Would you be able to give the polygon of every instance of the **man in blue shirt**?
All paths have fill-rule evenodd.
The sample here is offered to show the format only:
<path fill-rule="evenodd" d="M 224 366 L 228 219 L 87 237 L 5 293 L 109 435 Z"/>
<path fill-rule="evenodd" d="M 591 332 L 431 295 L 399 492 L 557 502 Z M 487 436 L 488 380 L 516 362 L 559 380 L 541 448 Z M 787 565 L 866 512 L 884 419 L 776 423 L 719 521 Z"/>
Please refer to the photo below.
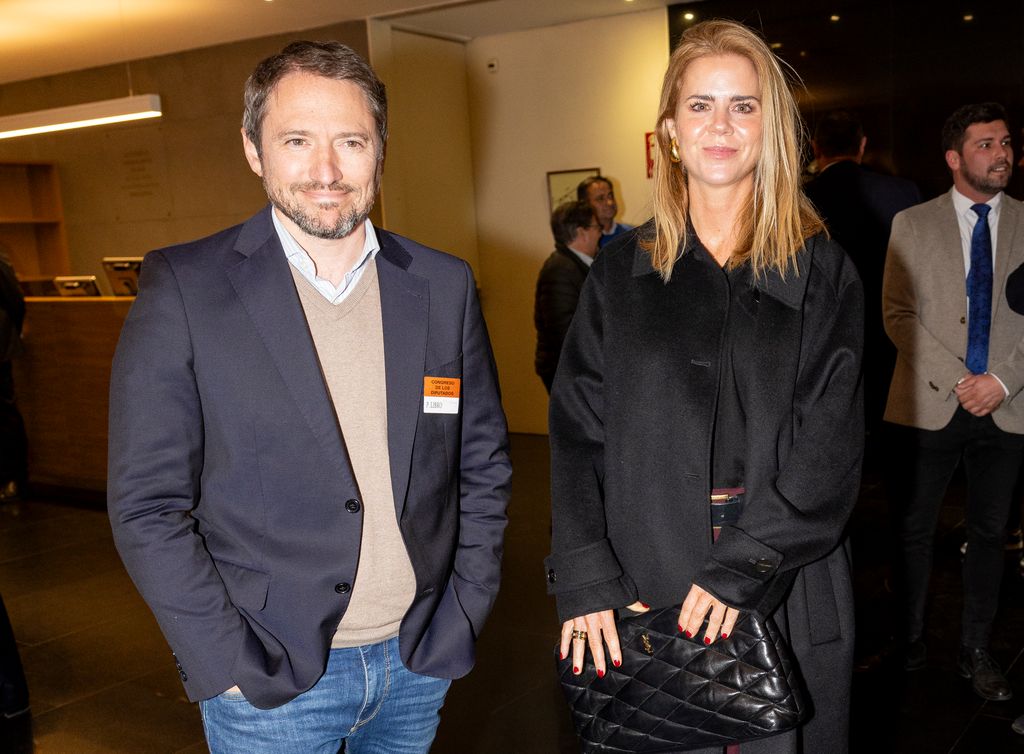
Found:
<path fill-rule="evenodd" d="M 577 197 L 579 201 L 586 202 L 592 207 L 598 222 L 601 226 L 602 232 L 599 244 L 599 248 L 621 234 L 633 229 L 631 225 L 616 222 L 615 217 L 618 212 L 618 208 L 612 184 L 607 178 L 600 176 L 590 176 L 580 183 L 577 189 Z"/>

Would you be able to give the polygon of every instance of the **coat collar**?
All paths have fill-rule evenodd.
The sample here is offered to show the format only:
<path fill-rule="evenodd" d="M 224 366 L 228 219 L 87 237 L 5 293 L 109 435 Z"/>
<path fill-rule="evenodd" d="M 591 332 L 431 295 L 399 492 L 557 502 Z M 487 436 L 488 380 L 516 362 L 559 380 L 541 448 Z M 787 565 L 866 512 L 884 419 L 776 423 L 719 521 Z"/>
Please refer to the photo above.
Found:
<path fill-rule="evenodd" d="M 806 279 L 809 272 L 812 250 L 820 241 L 821 236 L 814 236 L 806 241 L 804 246 L 796 256 L 795 262 L 796 270 L 790 269 L 785 276 L 775 269 L 771 269 L 754 282 L 754 287 L 762 294 L 775 299 L 792 309 L 801 309 L 806 289 Z M 632 275 L 636 277 L 652 274 L 658 274 L 651 262 L 650 256 L 641 246 L 638 240 L 634 248 Z M 692 252 L 700 242 L 691 228 L 688 234 L 687 244 L 679 256 Z M 647 223 L 637 235 L 638 239 L 644 237 L 644 230 L 651 229 L 651 223 Z"/>

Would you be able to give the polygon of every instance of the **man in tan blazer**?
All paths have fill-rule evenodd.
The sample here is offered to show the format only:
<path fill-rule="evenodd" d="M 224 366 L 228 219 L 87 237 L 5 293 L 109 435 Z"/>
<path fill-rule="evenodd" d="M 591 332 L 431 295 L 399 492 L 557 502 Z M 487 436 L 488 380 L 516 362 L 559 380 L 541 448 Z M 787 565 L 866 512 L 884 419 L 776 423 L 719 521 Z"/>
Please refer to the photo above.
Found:
<path fill-rule="evenodd" d="M 1013 166 L 1012 152 L 1005 110 L 995 102 L 961 107 L 945 122 L 942 144 L 954 184 L 949 193 L 895 215 L 890 239 L 883 285 L 883 312 L 886 331 L 898 351 L 884 419 L 894 425 L 894 447 L 901 450 L 893 476 L 894 510 L 897 522 L 905 667 L 910 670 L 925 666 L 924 616 L 934 537 L 941 505 L 949 479 L 962 458 L 968 484 L 966 517 L 969 543 L 963 570 L 964 604 L 961 627 L 960 671 L 982 698 L 1004 701 L 1012 696 L 1011 686 L 987 651 L 1002 575 L 1004 531 L 1014 483 L 1024 449 L 1024 337 L 1024 316 L 1011 311 L 1005 297 L 1006 276 L 1024 261 L 1024 206 L 1003 193 Z"/>

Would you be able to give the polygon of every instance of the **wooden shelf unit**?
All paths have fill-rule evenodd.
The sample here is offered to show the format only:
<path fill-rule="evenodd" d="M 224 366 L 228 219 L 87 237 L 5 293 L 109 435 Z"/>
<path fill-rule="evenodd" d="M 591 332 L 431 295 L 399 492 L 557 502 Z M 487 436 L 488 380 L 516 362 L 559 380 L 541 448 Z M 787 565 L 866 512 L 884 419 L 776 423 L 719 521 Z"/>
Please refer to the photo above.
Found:
<path fill-rule="evenodd" d="M 59 184 L 56 166 L 49 163 L 20 163 L 0 162 L 0 252 L 8 256 L 18 274 L 23 277 L 65 275 L 70 273 L 70 264 Z"/>

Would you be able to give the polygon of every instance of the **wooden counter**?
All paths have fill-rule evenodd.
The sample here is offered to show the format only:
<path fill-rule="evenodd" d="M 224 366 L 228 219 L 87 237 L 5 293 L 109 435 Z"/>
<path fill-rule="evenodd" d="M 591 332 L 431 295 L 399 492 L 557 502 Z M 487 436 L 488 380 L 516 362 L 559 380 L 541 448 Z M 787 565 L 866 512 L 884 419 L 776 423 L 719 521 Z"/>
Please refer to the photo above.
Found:
<path fill-rule="evenodd" d="M 23 354 L 14 361 L 15 388 L 19 409 L 24 417 L 29 440 L 29 480 L 33 483 L 103 492 L 106 483 L 108 392 L 111 364 L 118 337 L 126 315 L 134 299 L 126 297 L 82 297 L 78 298 L 27 298 Z"/>

